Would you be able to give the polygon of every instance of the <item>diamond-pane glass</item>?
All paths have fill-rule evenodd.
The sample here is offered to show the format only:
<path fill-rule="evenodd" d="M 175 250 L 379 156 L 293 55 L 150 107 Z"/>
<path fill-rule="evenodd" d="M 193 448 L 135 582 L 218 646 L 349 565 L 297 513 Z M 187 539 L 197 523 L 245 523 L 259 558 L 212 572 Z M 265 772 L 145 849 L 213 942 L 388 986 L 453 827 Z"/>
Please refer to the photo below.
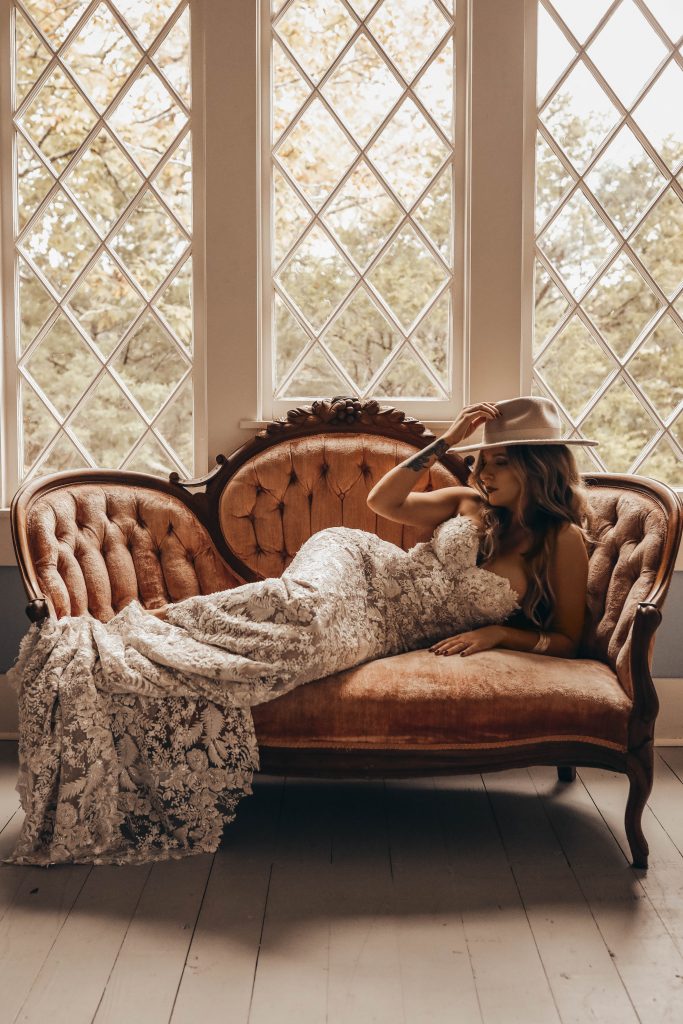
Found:
<path fill-rule="evenodd" d="M 683 159 L 683 72 L 677 63 L 671 60 L 643 99 L 636 107 L 633 114 L 635 120 L 671 170 L 676 171 Z"/>
<path fill-rule="evenodd" d="M 360 289 L 332 322 L 323 335 L 325 344 L 343 366 L 358 388 L 369 374 L 374 374 L 401 340 L 401 335 L 380 311 L 374 301 Z M 362 338 L 362 344 L 357 344 L 356 338 Z"/>
<path fill-rule="evenodd" d="M 625 473 L 630 471 L 631 466 L 653 435 L 656 425 L 634 393 L 623 380 L 619 379 L 610 388 L 582 424 L 582 433 L 599 441 L 601 458 L 616 472 Z"/>
<path fill-rule="evenodd" d="M 310 325 L 317 331 L 322 327 L 350 289 L 354 281 L 354 274 L 325 233 L 316 225 L 297 247 L 285 268 L 278 276 L 278 282 L 303 314 Z"/>
<path fill-rule="evenodd" d="M 105 235 L 138 191 L 142 181 L 140 174 L 103 127 L 94 138 L 81 158 L 68 174 L 66 181 L 72 193 L 92 219 L 101 234 Z"/>
<path fill-rule="evenodd" d="M 119 91 L 140 58 L 140 52 L 131 42 L 106 5 L 101 3 L 70 44 L 63 59 L 99 111 L 103 111 Z"/>
<path fill-rule="evenodd" d="M 47 319 L 56 307 L 56 303 L 47 290 L 28 266 L 24 260 L 18 260 L 19 277 L 20 344 L 21 352 L 26 349 Z"/>
<path fill-rule="evenodd" d="M 409 330 L 426 305 L 446 279 L 446 273 L 426 247 L 412 227 L 403 227 L 369 275 L 370 282 L 404 328 Z M 405 288 L 401 267 L 410 266 L 410 288 Z"/>
<path fill-rule="evenodd" d="M 632 0 L 623 0 L 587 49 L 588 54 L 622 102 L 627 105 L 633 102 L 644 84 L 650 77 L 667 52 L 666 46 L 660 39 Z"/>
<path fill-rule="evenodd" d="M 18 384 L 17 412 L 20 477 L 82 466 L 129 466 L 167 474 L 170 468 L 193 476 L 192 337 L 192 260 L 187 258 L 192 226 L 192 140 L 188 112 L 190 100 L 190 6 L 187 0 L 71 0 L 63 5 L 40 0 L 16 0 L 14 5 L 15 111 L 14 145 L 16 190 L 13 200 L 19 232 L 15 239 Z"/>
<path fill-rule="evenodd" d="M 574 316 L 545 350 L 537 365 L 537 370 L 571 416 L 577 417 L 586 404 L 614 367 L 614 363 L 598 344 L 578 317 Z M 576 382 L 575 377 L 567 373 L 567 366 L 580 367 L 580 383 Z"/>
<path fill-rule="evenodd" d="M 51 74 L 32 100 L 18 121 L 43 155 L 50 160 L 56 171 L 61 172 L 72 157 L 96 122 L 96 113 L 83 99 L 73 84 L 61 69 L 57 68 Z"/>
<path fill-rule="evenodd" d="M 32 222 L 22 240 L 21 249 L 32 261 L 58 293 L 63 294 L 73 281 L 76 275 L 88 261 L 98 242 L 97 236 L 71 201 L 60 189 L 43 209 L 42 213 Z"/>
<path fill-rule="evenodd" d="M 24 5 L 41 31 L 45 34 L 50 44 L 56 48 L 61 44 L 78 21 L 88 6 L 89 0 L 69 0 L 69 2 L 54 2 L 54 0 L 23 0 Z"/>
<path fill-rule="evenodd" d="M 683 75 L 673 46 L 683 26 L 683 7 L 671 0 L 539 0 L 538 71 L 539 122 L 545 127 L 538 134 L 536 169 L 537 251 L 533 356 L 537 391 L 561 402 L 577 435 L 597 438 L 600 449 L 584 458 L 581 468 L 623 472 L 645 472 L 680 487 L 683 464 L 667 431 L 683 396 L 683 333 L 674 312 L 683 313 L 683 204 L 674 185 L 683 155 Z M 567 60 L 577 61 L 563 79 L 561 69 Z M 654 28 L 648 13 L 658 22 L 669 38 Z M 578 188 L 572 167 L 583 175 Z"/>
<path fill-rule="evenodd" d="M 124 143 L 145 174 L 150 174 L 186 122 L 187 118 L 160 77 L 149 68 L 144 68 L 108 118 L 108 122 Z"/>
<path fill-rule="evenodd" d="M 448 154 L 449 150 L 426 120 L 412 99 L 407 99 L 384 129 L 369 151 L 369 157 L 407 208 L 413 204 Z"/>
<path fill-rule="evenodd" d="M 354 18 L 341 0 L 297 0 L 288 4 L 272 3 L 272 164 L 271 257 L 274 272 L 271 367 L 274 399 L 318 398 L 355 389 L 358 396 L 387 395 L 442 400 L 451 396 L 451 333 L 450 284 L 452 280 L 454 223 L 453 167 L 455 51 L 452 20 L 434 0 L 353 0 Z"/>
<path fill-rule="evenodd" d="M 628 364 L 628 371 L 640 382 L 643 391 L 663 418 L 667 418 L 678 406 L 683 399 L 683 332 L 670 316 L 665 316 L 637 352 Z"/>
<path fill-rule="evenodd" d="M 386 0 L 369 21 L 369 26 L 387 53 L 407 82 L 411 81 L 450 26 L 432 0 Z"/>
<path fill-rule="evenodd" d="M 285 53 L 278 42 L 274 40 L 272 52 L 272 130 L 273 140 L 277 139 L 291 122 L 293 116 L 300 108 L 310 93 L 310 89 Z"/>
<path fill-rule="evenodd" d="M 278 158 L 309 201 L 316 207 L 320 206 L 349 167 L 358 153 L 320 100 L 316 98 L 306 109 L 296 125 L 276 151 Z"/>
<path fill-rule="evenodd" d="M 364 160 L 356 168 L 328 206 L 323 219 L 359 267 L 364 268 L 397 224 L 402 212 Z"/>
<path fill-rule="evenodd" d="M 403 91 L 385 62 L 365 35 L 361 35 L 344 56 L 322 89 L 323 93 L 355 138 L 364 146 Z"/>
<path fill-rule="evenodd" d="M 417 398 L 421 396 L 425 396 L 434 398 L 443 397 L 443 391 L 433 382 L 415 354 L 406 346 L 393 361 L 375 387 L 375 393 L 379 396 L 389 398 Z"/>
<path fill-rule="evenodd" d="M 112 249 L 121 259 L 137 283 L 150 296 L 158 287 L 188 246 L 188 241 L 149 189 L 136 208 L 113 239 L 111 245 Z"/>
<path fill-rule="evenodd" d="M 62 417 L 66 417 L 80 396 L 93 379 L 101 365 L 68 319 L 61 313 L 23 365 L 37 385 Z"/>
<path fill-rule="evenodd" d="M 618 132 L 586 178 L 587 185 L 623 234 L 627 234 L 665 183 L 665 179 L 648 156 L 629 128 L 625 127 Z M 638 182 L 638 188 L 632 188 L 632 182 Z"/>
<path fill-rule="evenodd" d="M 605 225 L 581 191 L 577 191 L 565 205 L 559 215 L 540 237 L 539 242 L 543 251 L 557 269 L 571 291 L 577 295 L 583 290 L 600 266 L 616 247 L 616 239 Z"/>
<path fill-rule="evenodd" d="M 584 300 L 583 307 L 610 347 L 620 358 L 624 357 L 629 349 L 660 307 L 659 301 L 626 255 L 621 254 L 598 280 Z"/>
<path fill-rule="evenodd" d="M 618 111 L 583 62 L 579 62 L 551 97 L 541 113 L 541 119 L 551 134 L 576 168 L 581 170 L 618 119 Z"/>
<path fill-rule="evenodd" d="M 276 31 L 309 77 L 317 83 L 348 40 L 356 27 L 356 23 L 339 0 L 295 0 L 276 24 Z"/>
<path fill-rule="evenodd" d="M 71 429 L 98 465 L 118 466 L 144 431 L 145 425 L 109 374 L 104 373 L 70 422 Z"/>
<path fill-rule="evenodd" d="M 537 36 L 537 97 L 540 102 L 550 87 L 557 79 L 576 52 L 545 7 L 539 4 L 538 11 Z"/>
<path fill-rule="evenodd" d="M 177 347 L 151 315 L 147 315 L 117 352 L 111 364 L 115 371 L 150 418 L 155 416 L 188 369 L 188 363 L 181 355 Z"/>
<path fill-rule="evenodd" d="M 34 151 L 26 142 L 22 136 L 17 135 L 16 142 L 17 176 L 17 211 L 20 230 L 24 227 L 28 220 L 48 193 L 55 180 L 46 167 Z"/>
<path fill-rule="evenodd" d="M 103 253 L 88 271 L 67 304 L 85 331 L 105 358 L 110 355 L 134 319 L 143 309 L 143 301 L 109 254 Z"/>
<path fill-rule="evenodd" d="M 17 9 L 15 24 L 15 88 L 17 102 L 22 102 L 32 86 L 49 62 L 51 55 L 47 48 L 43 45 L 21 12 Z"/>

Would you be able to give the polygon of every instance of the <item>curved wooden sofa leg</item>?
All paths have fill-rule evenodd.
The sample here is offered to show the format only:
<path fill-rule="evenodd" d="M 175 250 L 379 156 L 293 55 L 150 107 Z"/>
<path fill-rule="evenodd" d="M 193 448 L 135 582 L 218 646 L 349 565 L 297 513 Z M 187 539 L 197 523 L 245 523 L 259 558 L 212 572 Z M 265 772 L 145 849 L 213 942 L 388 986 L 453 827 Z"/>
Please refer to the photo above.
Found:
<path fill-rule="evenodd" d="M 563 782 L 571 782 L 575 781 L 576 775 L 576 768 L 573 766 L 558 766 L 557 771 L 558 779 Z"/>
<path fill-rule="evenodd" d="M 632 856 L 632 868 L 648 869 L 648 862 L 649 847 L 642 831 L 641 820 L 643 811 L 652 788 L 653 780 L 653 744 L 650 740 L 637 751 L 628 753 L 626 768 L 630 784 L 629 792 L 625 814 L 625 829 Z"/>

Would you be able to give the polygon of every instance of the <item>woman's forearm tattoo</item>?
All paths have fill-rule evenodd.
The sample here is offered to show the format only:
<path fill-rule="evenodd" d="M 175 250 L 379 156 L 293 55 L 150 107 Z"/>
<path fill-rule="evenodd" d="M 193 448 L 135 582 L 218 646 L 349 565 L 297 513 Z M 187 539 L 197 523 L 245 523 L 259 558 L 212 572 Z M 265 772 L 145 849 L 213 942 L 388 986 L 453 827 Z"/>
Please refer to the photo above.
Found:
<path fill-rule="evenodd" d="M 447 451 L 450 446 L 448 442 L 441 437 L 417 453 L 405 463 L 405 467 L 413 470 L 418 473 L 428 466 L 430 459 L 434 456 L 438 458 Z"/>

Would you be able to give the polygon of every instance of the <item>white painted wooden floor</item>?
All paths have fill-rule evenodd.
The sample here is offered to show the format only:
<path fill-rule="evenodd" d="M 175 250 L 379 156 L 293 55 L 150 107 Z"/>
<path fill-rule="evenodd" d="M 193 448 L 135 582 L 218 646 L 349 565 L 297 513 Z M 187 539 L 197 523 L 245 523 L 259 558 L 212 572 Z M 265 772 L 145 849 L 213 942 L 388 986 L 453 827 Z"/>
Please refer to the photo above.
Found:
<path fill-rule="evenodd" d="M 656 748 L 656 783 L 643 821 L 652 856 L 648 873 L 631 870 L 623 827 L 626 777 L 594 769 L 580 769 L 575 784 L 558 783 L 554 767 L 402 782 L 324 782 L 260 777 L 253 797 L 245 799 L 217 854 L 130 868 L 78 865 L 42 869 L 0 865 L 0 1022 L 196 1024 L 324 1024 L 447 1024 L 567 1024 L 683 1021 L 683 748 Z M 22 818 L 16 791 L 16 743 L 0 743 L 0 857 L 12 849 Z"/>

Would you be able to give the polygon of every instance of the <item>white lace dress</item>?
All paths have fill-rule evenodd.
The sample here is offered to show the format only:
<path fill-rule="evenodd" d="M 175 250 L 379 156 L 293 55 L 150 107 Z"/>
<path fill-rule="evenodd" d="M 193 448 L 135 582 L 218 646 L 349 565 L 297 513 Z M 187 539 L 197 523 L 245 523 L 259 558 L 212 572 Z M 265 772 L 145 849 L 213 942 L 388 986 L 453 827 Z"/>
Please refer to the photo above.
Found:
<path fill-rule="evenodd" d="M 487 624 L 502 622 L 521 607 L 508 580 L 476 566 L 478 540 L 476 523 L 468 517 L 458 515 L 438 526 L 431 539 L 405 551 L 367 531 L 335 526 L 316 533 L 305 543 L 282 575 L 210 595 L 190 598 L 170 607 L 165 622 L 150 615 L 135 601 L 104 625 L 90 616 L 68 617 L 31 626 L 10 676 L 19 703 L 19 795 L 26 817 L 15 850 L 3 863 L 46 865 L 60 863 L 137 863 L 215 851 L 241 797 L 251 792 L 251 779 L 260 764 L 250 707 L 278 697 L 297 686 L 372 659 L 430 645 L 436 639 Z"/>

